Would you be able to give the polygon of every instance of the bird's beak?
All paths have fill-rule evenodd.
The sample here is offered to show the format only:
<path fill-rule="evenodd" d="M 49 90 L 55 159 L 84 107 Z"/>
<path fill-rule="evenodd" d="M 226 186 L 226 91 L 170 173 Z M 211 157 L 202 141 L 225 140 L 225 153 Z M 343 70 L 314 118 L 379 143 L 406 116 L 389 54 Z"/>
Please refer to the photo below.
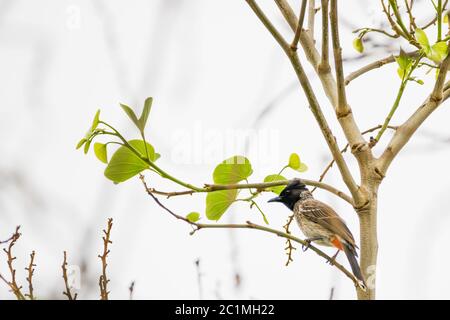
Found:
<path fill-rule="evenodd" d="M 282 197 L 280 196 L 273 198 L 267 201 L 270 202 L 280 202 L 282 201 Z"/>

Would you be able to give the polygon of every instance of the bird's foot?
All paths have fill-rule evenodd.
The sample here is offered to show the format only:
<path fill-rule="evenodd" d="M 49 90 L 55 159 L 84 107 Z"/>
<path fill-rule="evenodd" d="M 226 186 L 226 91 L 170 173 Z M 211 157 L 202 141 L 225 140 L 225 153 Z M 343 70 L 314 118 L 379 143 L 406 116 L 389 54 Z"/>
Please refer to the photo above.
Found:
<path fill-rule="evenodd" d="M 308 239 L 305 239 L 306 245 L 303 244 L 302 247 L 302 251 L 305 252 L 308 250 L 311 244 L 312 240 Z"/>
<path fill-rule="evenodd" d="M 337 257 L 340 251 L 341 250 L 337 250 L 337 251 L 331 258 L 331 259 L 326 261 L 326 263 L 331 265 L 332 266 L 334 265 Z"/>

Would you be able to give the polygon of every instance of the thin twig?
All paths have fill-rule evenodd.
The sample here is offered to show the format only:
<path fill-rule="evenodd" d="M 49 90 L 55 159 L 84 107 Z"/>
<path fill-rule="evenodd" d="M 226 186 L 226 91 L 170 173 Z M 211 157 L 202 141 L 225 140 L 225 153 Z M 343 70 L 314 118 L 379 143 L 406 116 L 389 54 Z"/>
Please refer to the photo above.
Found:
<path fill-rule="evenodd" d="M 310 33 L 312 38 L 314 39 L 314 35 L 315 17 L 316 11 L 315 4 L 315 0 L 309 0 L 308 13 L 308 29 Z"/>
<path fill-rule="evenodd" d="M 329 72 L 330 68 L 329 61 L 329 19 L 328 14 L 329 10 L 329 0 L 321 0 L 322 20 L 322 44 L 321 61 L 319 67 L 320 71 L 323 72 Z"/>
<path fill-rule="evenodd" d="M 65 287 L 65 291 L 63 291 L 63 295 L 68 296 L 66 297 L 70 300 L 76 300 L 78 296 L 78 294 L 76 293 L 72 293 L 71 288 L 71 287 L 68 282 L 67 265 L 68 265 L 67 260 L 67 254 L 65 250 L 63 253 L 63 262 L 61 266 L 63 275 L 62 275 L 64 282 Z"/>
<path fill-rule="evenodd" d="M 343 67 L 342 56 L 342 50 L 340 45 L 339 34 L 338 8 L 337 4 L 337 0 L 331 0 L 330 7 L 330 19 L 332 39 L 333 49 L 334 53 L 335 69 L 337 81 L 338 97 L 338 104 L 336 113 L 337 113 L 338 118 L 342 116 L 342 117 L 352 112 L 351 111 L 347 103 L 345 88 Z"/>
<path fill-rule="evenodd" d="M 99 279 L 100 294 L 101 300 L 108 300 L 109 298 L 108 283 L 111 281 L 107 277 L 106 269 L 108 264 L 107 263 L 107 257 L 110 252 L 108 248 L 109 244 L 112 244 L 112 241 L 110 239 L 111 231 L 113 224 L 113 219 L 109 217 L 106 230 L 103 230 L 104 236 L 102 236 L 103 242 L 103 253 L 97 256 L 101 259 L 102 269 L 102 273 Z"/>
<path fill-rule="evenodd" d="M 292 243 L 291 239 L 286 239 L 286 248 L 285 248 L 287 256 L 287 260 L 285 265 L 287 266 L 293 261 L 292 256 L 294 250 L 296 250 L 296 249 L 292 244 Z M 289 216 L 287 221 L 285 225 L 282 227 L 284 228 L 286 233 L 289 234 L 291 234 L 290 230 L 290 226 L 295 217 L 295 215 L 293 214 Z"/>
<path fill-rule="evenodd" d="M 11 238 L 7 249 L 2 249 L 6 253 L 7 259 L 7 263 L 9 271 L 11 276 L 11 280 L 9 281 L 2 275 L 0 273 L 0 278 L 9 286 L 11 290 L 18 300 L 25 300 L 25 295 L 21 292 L 22 286 L 17 285 L 16 276 L 16 271 L 14 268 L 13 263 L 16 258 L 12 253 L 12 249 L 21 235 L 19 232 L 21 226 L 17 226 L 15 231 Z"/>
<path fill-rule="evenodd" d="M 294 38 L 290 46 L 293 51 L 296 51 L 297 49 L 297 45 L 299 41 L 303 26 L 306 10 L 306 6 L 307 0 L 302 0 L 301 8 L 300 11 L 299 20 L 296 31 L 295 32 Z"/>
<path fill-rule="evenodd" d="M 33 277 L 35 269 L 33 268 L 37 265 L 35 264 L 34 263 L 35 255 L 35 251 L 31 251 L 33 252 L 30 255 L 30 261 L 28 267 L 25 268 L 25 269 L 28 273 L 28 275 L 26 279 L 28 283 L 28 286 L 29 290 L 27 294 L 25 294 L 30 300 L 34 300 L 35 299 L 34 294 L 34 290 L 32 280 L 33 282 Z"/>
<path fill-rule="evenodd" d="M 393 54 L 389 56 L 384 58 L 373 62 L 357 70 L 350 73 L 345 79 L 345 85 L 348 85 L 349 83 L 357 78 L 362 75 L 368 72 L 381 67 L 387 64 L 395 62 L 395 58 Z M 415 57 L 420 54 L 420 50 L 416 50 L 416 51 L 406 53 L 407 56 L 411 57 Z"/>

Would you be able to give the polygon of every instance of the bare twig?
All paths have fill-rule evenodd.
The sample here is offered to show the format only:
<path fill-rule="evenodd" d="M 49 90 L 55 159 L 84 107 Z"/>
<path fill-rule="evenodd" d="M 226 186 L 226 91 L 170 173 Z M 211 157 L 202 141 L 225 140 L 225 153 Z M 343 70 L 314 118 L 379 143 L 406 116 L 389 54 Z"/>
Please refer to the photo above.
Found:
<path fill-rule="evenodd" d="M 104 236 L 102 237 L 103 241 L 103 253 L 97 256 L 101 259 L 102 269 L 102 274 L 99 278 L 99 283 L 101 300 L 108 300 L 109 296 L 109 292 L 107 287 L 110 280 L 107 277 L 106 269 L 108 264 L 107 263 L 107 257 L 110 252 L 108 248 L 109 244 L 112 244 L 112 241 L 110 239 L 111 231 L 113 224 L 113 219 L 109 217 L 106 230 L 103 230 Z"/>
<path fill-rule="evenodd" d="M 292 256 L 294 250 L 296 250 L 296 249 L 292 244 L 292 243 L 291 239 L 286 239 L 286 248 L 285 248 L 287 256 L 287 260 L 285 265 L 287 266 L 293 261 Z M 290 226 L 295 216 L 293 214 L 289 216 L 287 221 L 285 225 L 282 227 L 284 228 L 286 233 L 289 234 L 291 234 L 290 230 Z"/>
<path fill-rule="evenodd" d="M 70 300 L 76 300 L 78 295 L 77 293 L 72 293 L 71 291 L 71 287 L 68 282 L 67 265 L 68 265 L 67 260 L 67 254 L 65 250 L 63 253 L 63 262 L 61 266 L 63 275 L 62 277 L 63 277 L 65 287 L 65 291 L 63 291 L 63 295 L 68 296 L 66 297 Z"/>
<path fill-rule="evenodd" d="M 30 253 L 30 261 L 28 267 L 25 268 L 25 269 L 28 273 L 28 275 L 26 279 L 28 283 L 28 286 L 29 290 L 27 294 L 25 294 L 29 299 L 33 300 L 35 299 L 34 294 L 34 290 L 32 281 L 36 264 L 34 264 L 35 255 L 35 251 L 32 251 L 31 255 Z"/>
<path fill-rule="evenodd" d="M 2 275 L 0 273 L 0 278 L 9 286 L 11 290 L 18 300 L 25 300 L 25 295 L 21 292 L 22 286 L 17 285 L 16 276 L 16 271 L 14 268 L 13 263 L 16 258 L 12 253 L 12 249 L 21 235 L 19 232 L 21 226 L 17 226 L 15 231 L 11 238 L 10 237 L 8 248 L 2 250 L 6 253 L 7 259 L 7 263 L 9 271 L 11 276 L 11 280 L 9 281 Z"/>
<path fill-rule="evenodd" d="M 329 59 L 329 19 L 328 15 L 329 9 L 329 0 L 321 0 L 322 20 L 322 48 L 321 61 L 319 66 L 319 70 L 322 72 L 329 72 L 330 70 Z"/>
<path fill-rule="evenodd" d="M 340 44 L 339 35 L 338 8 L 337 4 L 337 0 L 331 0 L 330 5 L 330 17 L 332 40 L 334 54 L 335 68 L 337 81 L 338 97 L 338 104 L 336 113 L 338 117 L 344 116 L 349 113 L 351 113 L 351 109 L 349 107 L 347 103 L 345 88 L 343 67 L 342 56 L 342 50 Z"/>
<path fill-rule="evenodd" d="M 296 31 L 295 32 L 294 38 L 290 46 L 293 51 L 296 51 L 297 49 L 297 45 L 299 41 L 303 26 L 305 15 L 306 10 L 306 6 L 307 0 L 302 0 L 301 10 L 300 11 L 299 20 Z"/>
<path fill-rule="evenodd" d="M 309 0 L 308 11 L 308 29 L 310 33 L 312 38 L 314 39 L 314 35 L 315 17 L 316 11 L 315 4 L 315 0 Z"/>

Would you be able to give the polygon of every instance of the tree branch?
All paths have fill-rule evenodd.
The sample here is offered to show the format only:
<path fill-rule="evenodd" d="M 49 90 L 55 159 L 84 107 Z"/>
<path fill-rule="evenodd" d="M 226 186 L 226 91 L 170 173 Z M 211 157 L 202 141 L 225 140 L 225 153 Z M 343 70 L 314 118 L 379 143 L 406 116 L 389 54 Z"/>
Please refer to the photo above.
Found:
<path fill-rule="evenodd" d="M 334 162 L 334 159 L 330 161 L 330 162 L 325 168 L 321 175 L 320 176 L 318 182 L 322 182 L 325 177 L 325 176 L 332 167 L 335 161 Z M 378 125 L 378 126 L 368 129 L 362 132 L 363 135 L 368 133 L 373 132 L 383 127 L 382 125 Z M 349 144 L 347 143 L 345 147 L 341 150 L 341 153 L 345 153 L 348 149 L 349 148 Z M 388 126 L 386 127 L 393 130 L 397 130 L 397 127 L 395 126 Z M 314 187 L 311 192 L 313 192 L 315 191 L 317 187 Z"/>
<path fill-rule="evenodd" d="M 297 45 L 299 41 L 303 26 L 306 10 L 306 6 L 307 0 L 302 0 L 301 10 L 300 11 L 299 20 L 295 33 L 294 38 L 291 44 L 291 49 L 294 51 L 298 50 L 297 49 Z"/>
<path fill-rule="evenodd" d="M 450 56 L 447 56 L 442 64 L 440 72 L 434 88 L 428 99 L 399 127 L 389 143 L 387 147 L 377 162 L 378 169 L 382 174 L 384 176 L 393 160 L 421 125 L 439 106 L 441 104 L 450 97 L 450 85 L 449 81 L 446 85 L 442 85 L 442 82 L 446 75 L 450 62 Z M 445 90 L 440 94 L 444 88 Z"/>
<path fill-rule="evenodd" d="M 294 236 L 288 233 L 267 227 L 255 224 L 249 221 L 244 224 L 207 224 L 192 222 L 185 218 L 175 213 L 164 205 L 158 198 L 151 193 L 149 194 L 157 204 L 172 216 L 189 224 L 194 228 L 190 233 L 192 235 L 202 229 L 251 229 L 274 234 L 278 236 L 298 243 L 304 246 L 306 246 L 320 256 L 328 261 L 332 261 L 334 266 L 349 278 L 355 285 L 357 287 L 365 290 L 364 284 L 360 281 L 349 271 L 343 266 L 335 261 L 329 256 L 321 250 L 305 241 Z"/>
<path fill-rule="evenodd" d="M 308 13 L 308 30 L 313 40 L 314 38 L 315 16 L 316 12 L 315 5 L 315 0 L 309 0 Z"/>
<path fill-rule="evenodd" d="M 352 112 L 347 103 L 343 71 L 342 50 L 340 45 L 338 19 L 338 13 L 337 0 L 331 0 L 330 9 L 330 17 L 332 40 L 334 54 L 335 68 L 337 83 L 338 103 L 336 111 L 338 118 L 343 117 L 347 114 Z"/>
<path fill-rule="evenodd" d="M 395 62 L 395 58 L 394 55 L 391 55 L 387 57 L 373 62 L 357 70 L 350 73 L 345 79 L 345 85 L 347 85 L 352 81 L 364 74 L 375 69 L 380 68 L 385 65 L 388 64 Z M 420 50 L 418 50 L 411 52 L 405 54 L 410 57 L 414 57 L 420 54 Z"/>
<path fill-rule="evenodd" d="M 323 72 L 330 72 L 329 57 L 329 19 L 328 14 L 329 0 L 321 0 L 322 20 L 322 44 L 321 61 L 319 67 L 322 71 Z"/>
<path fill-rule="evenodd" d="M 339 168 L 343 180 L 352 194 L 356 204 L 359 204 L 364 202 L 362 195 L 359 188 L 355 182 L 345 161 L 337 145 L 335 138 L 330 129 L 311 86 L 307 76 L 300 62 L 297 54 L 290 49 L 286 42 L 274 27 L 259 7 L 254 0 L 246 0 L 250 7 L 283 49 L 289 58 L 309 103 L 312 112 L 319 126 L 331 152 Z M 343 130 L 349 133 L 349 135 L 353 140 L 356 133 L 352 130 Z M 349 128 L 350 124 L 347 120 L 343 126 L 343 128 Z M 361 134 L 358 135 L 362 138 Z M 356 125 L 353 120 L 353 124 Z"/>
<path fill-rule="evenodd" d="M 212 184 L 206 184 L 205 187 L 212 191 L 226 190 L 237 189 L 246 189 L 250 188 L 260 190 L 264 190 L 268 188 L 276 186 L 287 185 L 292 180 L 281 180 L 283 181 L 278 181 L 262 183 L 237 184 L 224 185 Z M 330 185 L 324 183 L 306 179 L 301 179 L 302 182 L 307 185 L 317 187 L 328 191 L 344 200 L 350 204 L 354 206 L 354 203 L 351 197 L 347 195 L 343 192 L 337 189 Z"/>

